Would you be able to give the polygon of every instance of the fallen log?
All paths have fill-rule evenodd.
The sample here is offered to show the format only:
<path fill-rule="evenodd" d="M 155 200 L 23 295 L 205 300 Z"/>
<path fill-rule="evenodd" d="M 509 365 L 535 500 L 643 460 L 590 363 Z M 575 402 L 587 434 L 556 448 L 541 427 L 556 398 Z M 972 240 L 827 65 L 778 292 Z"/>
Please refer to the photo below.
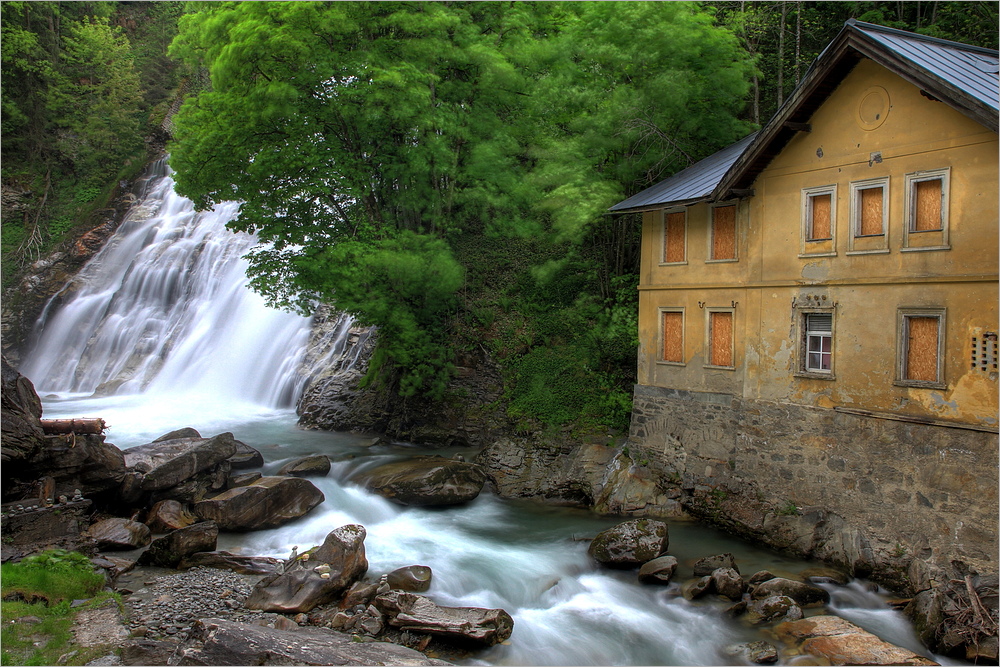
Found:
<path fill-rule="evenodd" d="M 102 434 L 108 427 L 103 418 L 82 418 L 78 419 L 40 419 L 43 432 L 50 435 L 74 433 L 75 434 Z"/>

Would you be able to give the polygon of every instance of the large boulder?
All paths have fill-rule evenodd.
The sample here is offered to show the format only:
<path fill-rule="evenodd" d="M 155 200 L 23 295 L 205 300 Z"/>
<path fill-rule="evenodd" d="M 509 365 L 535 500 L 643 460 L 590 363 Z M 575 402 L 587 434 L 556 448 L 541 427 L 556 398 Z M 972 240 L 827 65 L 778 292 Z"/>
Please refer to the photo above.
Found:
<path fill-rule="evenodd" d="M 405 631 L 425 633 L 461 643 L 472 643 L 484 646 L 492 646 L 509 638 L 513 629 L 513 619 L 505 610 L 497 609 L 444 607 L 435 604 L 429 598 L 411 593 L 390 590 L 375 597 L 374 606 L 388 617 L 390 625 Z"/>
<path fill-rule="evenodd" d="M 244 603 L 247 608 L 280 613 L 305 613 L 319 605 L 334 601 L 367 572 L 368 564 L 365 554 L 364 541 L 367 533 L 362 525 L 350 524 L 339 528 L 329 533 L 323 543 L 307 560 L 297 559 L 291 562 L 285 571 L 265 578 L 257 584 Z"/>
<path fill-rule="evenodd" d="M 0 459 L 4 468 L 29 460 L 45 447 L 46 440 L 40 421 L 42 410 L 41 402 L 30 380 L 21 374 L 3 357 L 1 362 L 0 378 L 2 382 L 2 391 L 0 395 L 2 442 L 0 449 Z"/>
<path fill-rule="evenodd" d="M 214 551 L 216 547 L 219 530 L 218 526 L 212 521 L 204 521 L 172 532 L 162 537 L 152 541 L 149 547 L 140 557 L 138 562 L 142 565 L 153 565 L 161 567 L 176 568 L 183 559 L 199 552 Z"/>
<path fill-rule="evenodd" d="M 143 547 L 149 545 L 151 541 L 151 534 L 149 529 L 145 524 L 123 518 L 113 517 L 96 522 L 87 529 L 87 534 L 96 541 L 100 549 L 111 550 L 129 550 Z"/>
<path fill-rule="evenodd" d="M 231 465 L 228 459 L 197 473 L 173 487 L 151 492 L 149 496 L 150 502 L 156 503 L 165 499 L 175 500 L 184 503 L 192 503 L 200 501 L 211 495 L 227 488 L 231 472 Z"/>
<path fill-rule="evenodd" d="M 325 455 L 319 454 L 300 458 L 290 461 L 281 467 L 278 471 L 277 475 L 286 475 L 302 477 L 313 476 L 325 476 L 331 471 L 331 464 L 330 459 Z"/>
<path fill-rule="evenodd" d="M 786 596 L 792 599 L 798 604 L 804 606 L 812 604 L 823 604 L 829 602 L 830 596 L 826 590 L 814 585 L 779 577 L 776 577 L 755 585 L 750 596 L 756 600 L 762 599 L 773 596 Z"/>
<path fill-rule="evenodd" d="M 836 616 L 822 615 L 784 623 L 777 626 L 775 632 L 779 638 L 793 645 L 797 644 L 802 652 L 827 661 L 833 665 L 934 665 L 938 664 L 907 649 L 890 644 L 844 619 Z"/>
<path fill-rule="evenodd" d="M 356 475 L 353 479 L 370 490 L 388 499 L 403 505 L 428 506 L 452 505 L 468 502 L 478 496 L 487 478 L 485 474 L 478 465 L 436 456 L 426 456 L 384 464 Z"/>
<path fill-rule="evenodd" d="M 629 567 L 638 566 L 658 557 L 666 551 L 669 545 L 667 524 L 661 521 L 650 519 L 633 519 L 619 524 L 599 533 L 591 543 L 588 552 L 597 562 L 613 567 Z"/>
<path fill-rule="evenodd" d="M 197 522 L 196 517 L 181 503 L 175 500 L 167 499 L 156 503 L 148 512 L 145 523 L 153 533 L 163 533 L 186 527 Z"/>
<path fill-rule="evenodd" d="M 144 472 L 141 487 L 145 491 L 156 491 L 170 488 L 178 485 L 199 473 L 215 466 L 236 453 L 236 445 L 232 433 L 223 433 L 211 438 L 181 438 L 156 442 L 131 448 L 125 451 L 125 466 Z"/>
<path fill-rule="evenodd" d="M 310 482 L 302 478 L 268 476 L 248 485 L 230 489 L 216 496 L 196 503 L 191 510 L 199 519 L 216 521 L 222 530 L 233 531 L 246 531 L 277 527 L 303 516 L 325 500 L 323 493 Z"/>
<path fill-rule="evenodd" d="M 236 453 L 227 460 L 232 470 L 260 467 L 264 465 L 263 455 L 256 449 L 238 440 L 234 440 L 237 448 Z"/>
<path fill-rule="evenodd" d="M 247 624 L 216 618 L 198 620 L 194 625 L 188 642 L 179 648 L 173 656 L 182 665 L 374 665 L 401 666 L 448 665 L 452 663 L 429 658 L 416 650 L 385 642 L 358 642 L 349 634 L 334 631 L 326 628 L 306 627 L 290 630 L 277 629 L 255 624 Z"/>

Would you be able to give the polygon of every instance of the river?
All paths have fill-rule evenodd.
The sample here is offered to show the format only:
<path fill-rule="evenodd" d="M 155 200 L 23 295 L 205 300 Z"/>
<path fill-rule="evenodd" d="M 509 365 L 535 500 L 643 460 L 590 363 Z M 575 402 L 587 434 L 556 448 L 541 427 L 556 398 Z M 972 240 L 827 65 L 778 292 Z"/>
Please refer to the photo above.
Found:
<path fill-rule="evenodd" d="M 466 506 L 438 509 L 402 508 L 349 482 L 356 470 L 392 459 L 428 453 L 475 455 L 459 449 L 431 450 L 406 443 L 370 445 L 372 439 L 341 433 L 297 429 L 293 403 L 309 378 L 301 366 L 310 325 L 309 319 L 271 310 L 247 288 L 245 254 L 254 239 L 226 231 L 225 224 L 237 212 L 234 204 L 200 214 L 174 192 L 166 163 L 160 163 L 136 189 L 137 205 L 109 244 L 84 268 L 72 289 L 52 303 L 39 325 L 36 345 L 21 369 L 42 395 L 46 417 L 102 417 L 110 426 L 107 439 L 123 449 L 147 442 L 173 429 L 191 426 L 208 436 L 227 431 L 263 453 L 265 474 L 296 457 L 322 452 L 335 462 L 328 477 L 313 480 L 327 500 L 303 518 L 280 528 L 243 534 L 220 534 L 219 548 L 247 554 L 286 557 L 294 546 L 302 550 L 320 544 L 330 530 L 352 522 L 367 528 L 366 549 L 372 576 L 415 563 L 433 568 L 430 596 L 441 605 L 504 608 L 516 621 L 509 642 L 475 654 L 470 665 L 732 665 L 724 650 L 731 645 L 768 637 L 762 631 L 723 614 L 730 603 L 718 599 L 690 602 L 681 597 L 678 582 L 665 587 L 639 585 L 634 571 L 603 570 L 586 556 L 590 537 L 621 520 L 577 510 L 500 499 L 486 491 Z M 763 568 L 779 575 L 794 575 L 813 564 L 786 558 L 693 522 L 670 520 L 670 553 L 678 558 L 680 582 L 689 576 L 693 562 L 702 557 L 731 551 L 745 577 Z M 924 653 L 905 618 L 885 605 L 885 595 L 857 582 L 833 590 L 832 610 L 893 643 Z"/>

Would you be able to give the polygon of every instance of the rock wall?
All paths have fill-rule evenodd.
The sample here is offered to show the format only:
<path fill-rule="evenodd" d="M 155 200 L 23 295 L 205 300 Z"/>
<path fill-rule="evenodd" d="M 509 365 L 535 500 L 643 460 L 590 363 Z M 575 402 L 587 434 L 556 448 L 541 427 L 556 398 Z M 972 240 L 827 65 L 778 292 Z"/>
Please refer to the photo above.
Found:
<path fill-rule="evenodd" d="M 642 457 L 664 485 L 680 487 L 682 504 L 691 512 L 739 534 L 794 553 L 843 565 L 859 576 L 870 576 L 901 590 L 923 590 L 949 562 L 958 560 L 981 572 L 996 572 L 998 498 L 997 437 L 994 433 L 860 416 L 826 409 L 743 400 L 729 395 L 691 392 L 636 385 L 629 446 L 635 458 Z"/>

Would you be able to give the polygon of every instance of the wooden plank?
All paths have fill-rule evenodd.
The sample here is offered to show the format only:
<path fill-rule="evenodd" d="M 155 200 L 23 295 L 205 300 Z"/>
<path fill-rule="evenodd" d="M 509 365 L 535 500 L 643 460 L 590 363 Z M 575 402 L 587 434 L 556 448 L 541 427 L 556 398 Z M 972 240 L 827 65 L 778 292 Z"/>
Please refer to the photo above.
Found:
<path fill-rule="evenodd" d="M 938 339 L 939 317 L 908 317 L 908 335 L 905 379 L 915 381 L 938 382 Z"/>
<path fill-rule="evenodd" d="M 828 240 L 832 238 L 831 215 L 831 208 L 832 202 L 830 194 L 820 194 L 810 196 L 810 208 L 811 216 L 809 234 L 808 240 Z"/>
<path fill-rule="evenodd" d="M 735 206 L 713 207 L 712 246 L 712 259 L 736 259 L 736 233 Z"/>
<path fill-rule="evenodd" d="M 665 219 L 664 242 L 664 261 L 668 263 L 685 262 L 685 220 L 686 214 L 683 212 L 668 213 Z"/>
<path fill-rule="evenodd" d="M 733 314 L 729 312 L 712 312 L 710 321 L 711 347 L 710 354 L 712 366 L 733 366 Z"/>
<path fill-rule="evenodd" d="M 883 235 L 883 187 L 874 187 L 860 190 L 860 235 L 866 236 Z"/>
<path fill-rule="evenodd" d="M 942 201 L 942 179 L 937 179 L 914 182 L 914 196 L 915 200 L 913 213 L 914 217 L 912 231 L 933 231 L 942 229 L 941 205 Z"/>
<path fill-rule="evenodd" d="M 663 341 L 662 360 L 670 362 L 683 363 L 684 359 L 683 354 L 683 312 L 663 312 Z"/>

